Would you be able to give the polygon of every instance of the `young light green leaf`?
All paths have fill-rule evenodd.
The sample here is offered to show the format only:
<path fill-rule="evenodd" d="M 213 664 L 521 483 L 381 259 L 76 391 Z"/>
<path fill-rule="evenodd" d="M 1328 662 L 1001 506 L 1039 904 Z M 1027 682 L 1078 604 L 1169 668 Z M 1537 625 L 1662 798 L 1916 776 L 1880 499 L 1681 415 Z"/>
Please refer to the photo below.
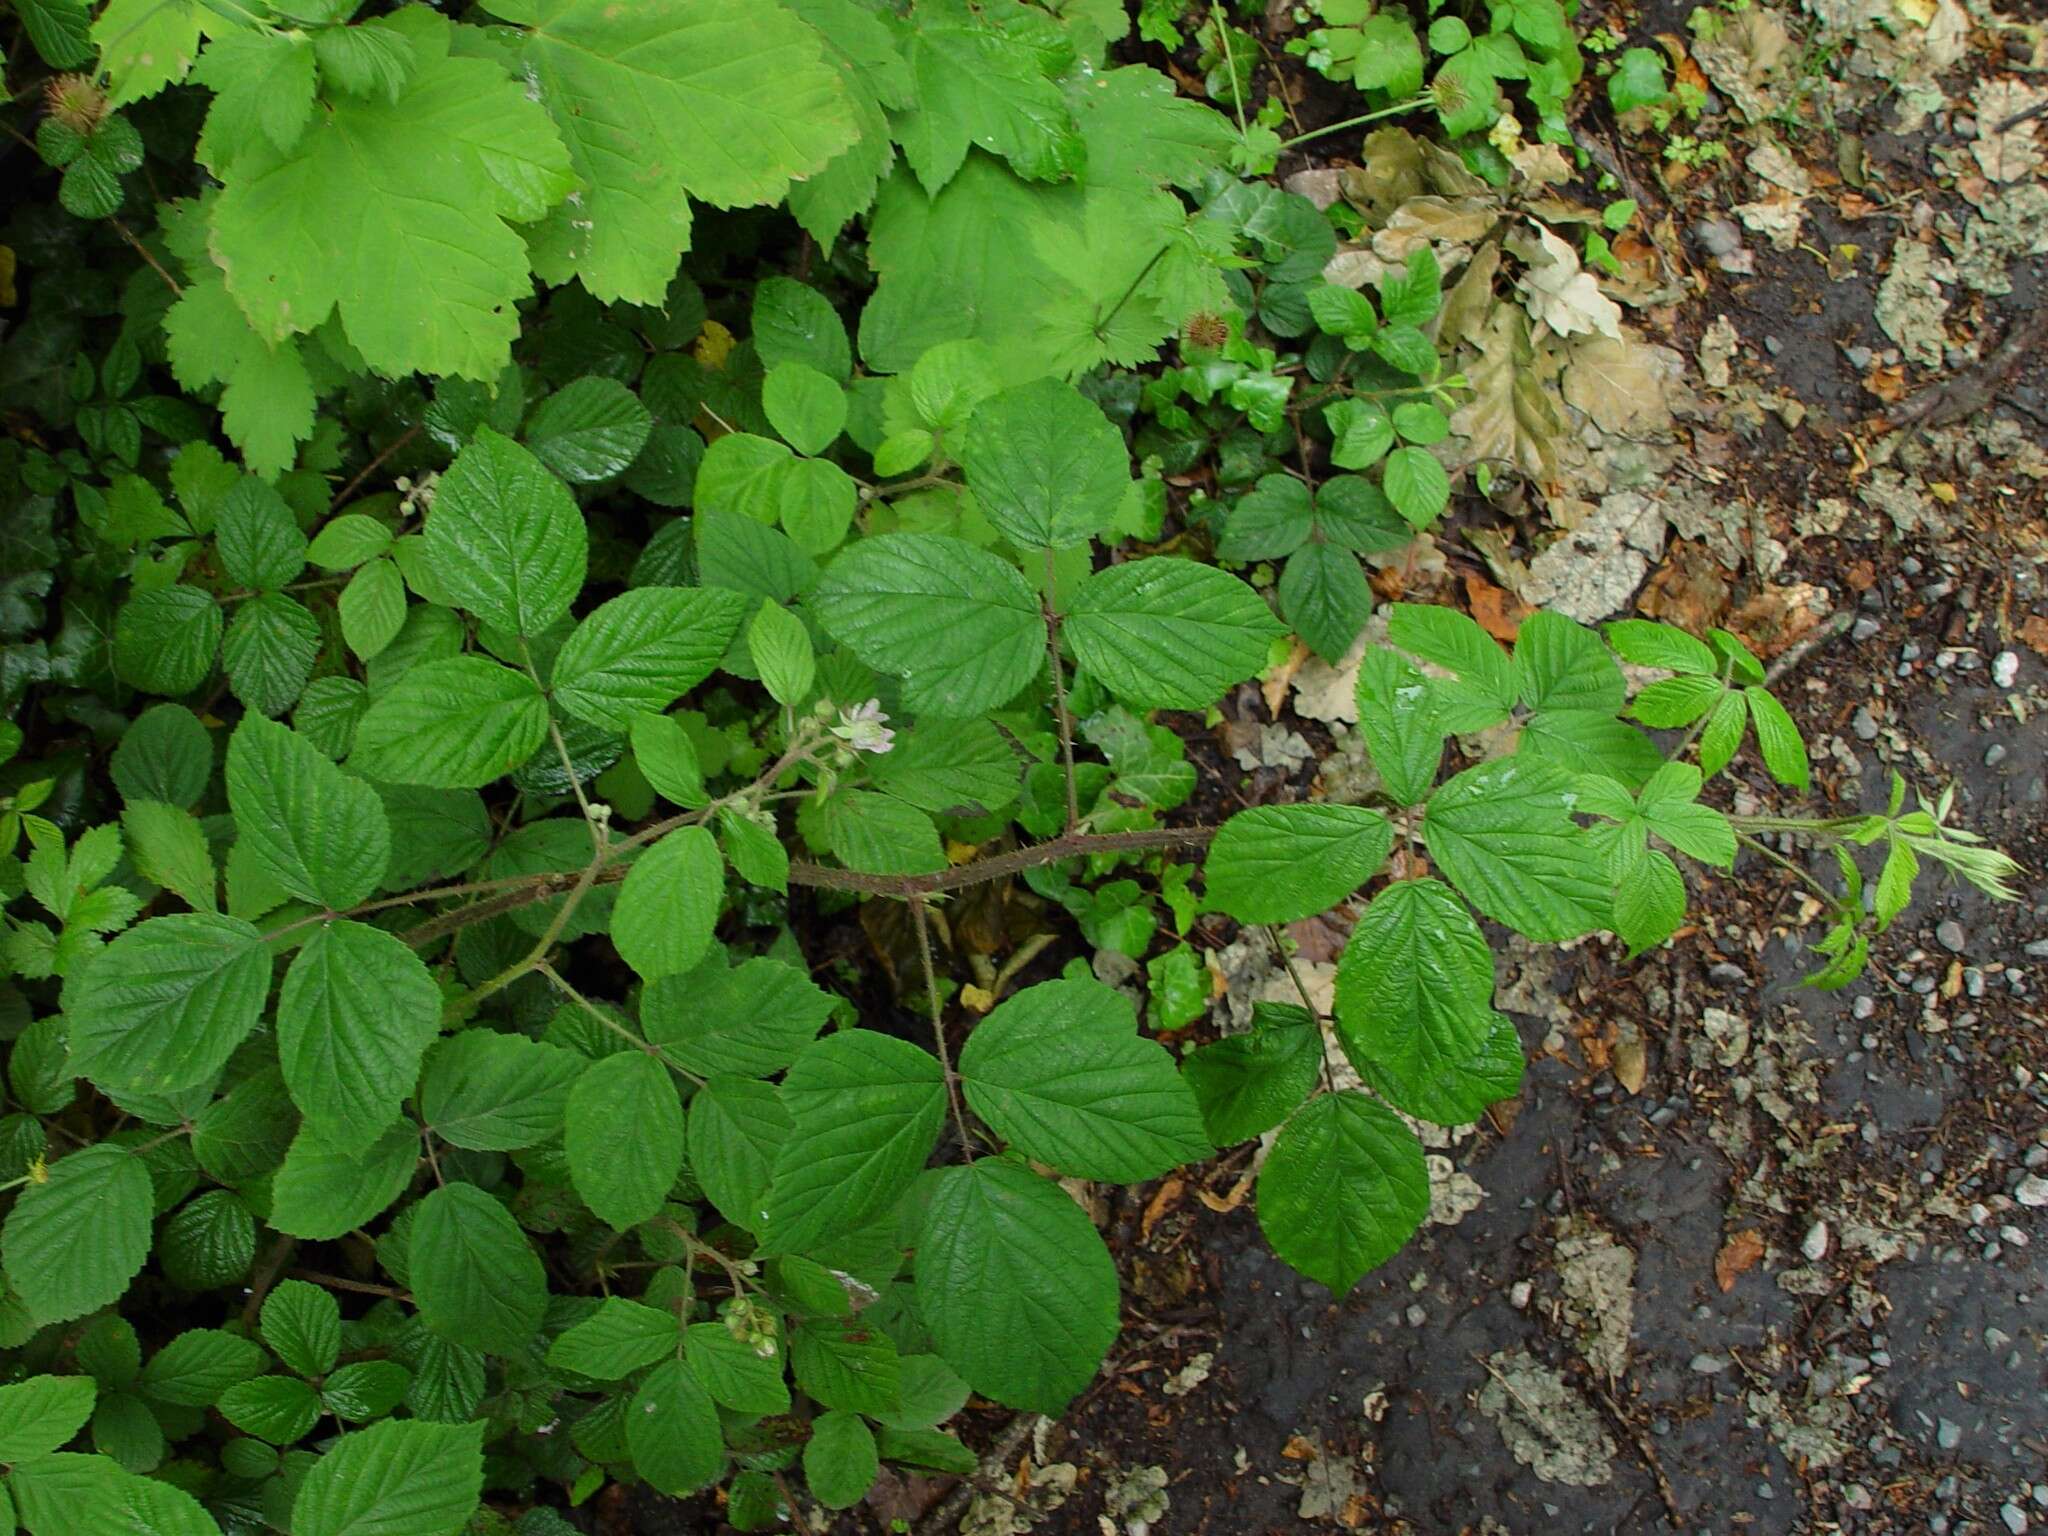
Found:
<path fill-rule="evenodd" d="M 1106 530 L 1114 519 L 1130 482 L 1129 457 L 1120 432 L 1072 384 L 1043 378 L 983 400 L 972 416 L 971 432 L 960 452 L 963 472 L 983 514 L 1005 538 L 1022 550 L 1070 547 Z"/>
<path fill-rule="evenodd" d="M 1257 1190 L 1258 1221 L 1275 1253 L 1294 1268 L 1342 1296 L 1366 1273 L 1399 1251 L 1429 1212 L 1429 1182 L 1419 1141 L 1395 1113 L 1356 1091 L 1319 1095 L 1294 1114 L 1283 1127 L 1259 1175 Z"/>
<path fill-rule="evenodd" d="M 396 564 L 389 559 L 375 559 L 357 569 L 342 591 L 336 603 L 344 641 L 360 660 L 367 661 L 383 653 L 403 628 L 407 607 L 405 584 Z"/>
<path fill-rule="evenodd" d="M 438 1336 L 476 1349 L 506 1354 L 522 1351 L 539 1327 L 547 1299 L 546 1275 L 532 1245 L 503 1204 L 473 1184 L 458 1181 L 432 1190 L 415 1205 L 410 1240 L 410 1274 L 421 1320 Z"/>
<path fill-rule="evenodd" d="M 441 991 L 419 956 L 397 936 L 345 918 L 322 925 L 289 966 L 279 995 L 277 1022 L 279 1060 L 293 1098 L 316 1133 L 339 1145 L 372 1143 L 395 1118 L 419 1077 L 421 1057 L 440 1031 Z"/>
<path fill-rule="evenodd" d="M 845 428 L 848 411 L 847 395 L 834 380 L 804 362 L 788 361 L 772 366 L 762 384 L 762 405 L 771 425 L 799 454 L 816 455 L 824 452 Z"/>
<path fill-rule="evenodd" d="M 1517 634 L 1513 662 L 1517 688 L 1523 703 L 1533 710 L 1581 711 L 1611 715 L 1619 712 L 1626 697 L 1626 681 L 1595 633 L 1559 614 L 1539 610 L 1524 620 Z"/>
<path fill-rule="evenodd" d="M 144 799 L 130 802 L 122 811 L 121 824 L 130 858 L 140 876 L 180 896 L 191 908 L 211 912 L 217 910 L 218 875 L 202 825 L 189 811 L 160 801 Z"/>
<path fill-rule="evenodd" d="M 1725 692 L 1725 686 L 1718 677 L 1684 674 L 1650 683 L 1637 693 L 1630 705 L 1630 711 L 1636 719 L 1653 728 L 1676 728 L 1689 725 L 1718 704 Z"/>
<path fill-rule="evenodd" d="M 1612 901 L 1614 931 L 1628 944 L 1631 957 L 1658 945 L 1670 937 L 1684 917 L 1687 896 L 1683 878 L 1669 857 L 1662 852 L 1637 846 L 1617 874 Z"/>
<path fill-rule="evenodd" d="M 1649 620 L 1630 619 L 1612 622 L 1603 627 L 1609 645 L 1625 660 L 1640 666 L 1656 667 L 1683 674 L 1711 677 L 1719 671 L 1713 651 L 1703 642 L 1676 627 Z"/>
<path fill-rule="evenodd" d="M 1115 1265 L 1090 1220 L 1060 1187 L 1014 1164 L 988 1159 L 942 1170 L 934 1180 L 914 1256 L 918 1307 L 941 1355 L 977 1392 L 1017 1409 L 1056 1414 L 1092 1380 L 1118 1330 L 1118 1286 Z"/>
<path fill-rule="evenodd" d="M 599 1219 L 621 1232 L 658 1214 L 683 1165 L 684 1123 L 679 1094 L 667 1066 L 644 1051 L 626 1050 L 604 1058 L 583 1072 L 568 1096 L 564 1140 L 571 1176 L 577 1193 Z M 630 1127 L 630 1135 L 621 1136 L 621 1127 Z"/>
<path fill-rule="evenodd" d="M 1062 629 L 1082 667 L 1122 700 L 1149 707 L 1205 709 L 1229 687 L 1263 668 L 1271 643 L 1286 632 L 1247 584 L 1213 567 L 1165 557 L 1147 557 L 1111 566 L 1087 576 L 1075 590 Z"/>
<path fill-rule="evenodd" d="M 1426 527 L 1446 509 L 1449 499 L 1449 480 L 1441 462 L 1425 448 L 1402 445 L 1387 455 L 1382 474 L 1382 487 L 1389 500 L 1404 519 L 1418 529 Z M 1384 333 L 1375 343 L 1382 347 L 1393 333 Z M 1429 362 L 1434 363 L 1434 348 L 1429 348 Z"/>
<path fill-rule="evenodd" d="M 1780 783 L 1802 791 L 1810 787 L 1810 768 L 1806 749 L 1796 724 L 1780 702 L 1759 684 L 1744 689 L 1759 751 L 1771 776 Z"/>
<path fill-rule="evenodd" d="M 372 787 L 340 769 L 310 742 L 291 729 L 253 714 L 246 715 L 229 741 L 225 784 L 239 839 L 270 879 L 287 892 L 329 910 L 344 910 L 369 898 L 384 878 L 390 860 L 390 830 L 381 801 Z"/>
<path fill-rule="evenodd" d="M 635 589 L 605 603 L 579 624 L 556 658 L 552 679 L 555 698 L 562 708 L 578 718 L 616 730 L 628 730 L 639 713 L 661 711 L 711 673 L 728 647 L 749 604 L 738 594 L 720 589 L 659 587 Z"/>
<path fill-rule="evenodd" d="M 815 684 L 816 661 L 811 639 L 801 620 L 779 604 L 764 601 L 748 627 L 748 652 L 772 698 L 793 709 L 807 698 Z"/>
<path fill-rule="evenodd" d="M 1748 710 L 1745 697 L 1734 689 L 1722 690 L 1698 739 L 1699 765 L 1703 776 L 1710 778 L 1719 773 L 1733 758 L 1740 745 Z"/>
<path fill-rule="evenodd" d="M 708 949 L 722 904 L 724 891 L 724 860 L 711 833 L 700 825 L 675 829 L 641 854 L 626 874 L 611 919 L 611 933 L 620 956 L 647 981 L 693 970 Z"/>
<path fill-rule="evenodd" d="M 1139 1036 L 1130 1001 L 1094 980 L 1059 980 L 1031 986 L 997 1007 L 977 1026 L 960 1054 L 959 1071 L 969 1105 L 1019 1152 L 1062 1173 L 1085 1178 L 1135 1182 L 1210 1153 L 1196 1102 L 1163 1046 Z"/>
<path fill-rule="evenodd" d="M 1209 905 L 1245 923 L 1284 923 L 1311 916 L 1338 904 L 1379 869 L 1392 845 L 1392 829 L 1383 814 L 1356 806 L 1297 804 L 1254 807 L 1231 816 L 1217 832 L 1205 865 Z"/>

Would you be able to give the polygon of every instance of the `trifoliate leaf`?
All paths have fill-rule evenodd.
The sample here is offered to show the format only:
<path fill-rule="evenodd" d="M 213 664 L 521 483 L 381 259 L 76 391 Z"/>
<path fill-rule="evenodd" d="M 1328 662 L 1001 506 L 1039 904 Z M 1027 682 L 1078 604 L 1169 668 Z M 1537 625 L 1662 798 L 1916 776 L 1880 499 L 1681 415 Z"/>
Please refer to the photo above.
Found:
<path fill-rule="evenodd" d="M 1118 1330 L 1118 1281 L 1108 1250 L 1082 1209 L 1057 1185 L 1012 1163 L 986 1159 L 945 1169 L 936 1176 L 917 1243 L 915 1265 L 918 1307 L 942 1357 L 978 1392 L 1014 1408 L 1056 1414 L 1092 1380 Z"/>
<path fill-rule="evenodd" d="M 1524 704 L 1533 710 L 1580 711 L 1612 715 L 1620 711 L 1626 696 L 1626 684 L 1620 670 L 1594 632 L 1559 614 L 1539 611 L 1525 619 L 1516 635 L 1513 663 L 1518 691 Z"/>
<path fill-rule="evenodd" d="M 1319 1095 L 1294 1114 L 1283 1127 L 1261 1170 L 1257 1190 L 1258 1221 L 1275 1253 L 1294 1268 L 1342 1296 L 1365 1274 L 1398 1252 L 1429 1212 L 1429 1183 L 1420 1142 L 1393 1111 L 1354 1091 Z"/>
<path fill-rule="evenodd" d="M 317 660 L 322 638 L 319 621 L 297 600 L 277 592 L 265 592 L 239 605 L 222 641 L 222 659 L 234 694 L 250 709 L 264 716 L 279 716 L 300 698 Z"/>
<path fill-rule="evenodd" d="M 341 1346 L 341 1321 L 338 1303 L 331 1293 L 309 1282 L 289 1278 L 277 1282 L 261 1306 L 260 1323 L 264 1343 L 288 1369 L 306 1377 L 323 1376 L 334 1368 Z"/>
<path fill-rule="evenodd" d="M 123 680 L 146 692 L 174 696 L 192 692 L 208 678 L 220 650 L 223 623 L 220 608 L 210 595 L 191 586 L 178 584 L 134 594 L 122 605 L 115 619 L 113 653 L 115 669 Z"/>
<path fill-rule="evenodd" d="M 1265 663 L 1271 642 L 1286 632 L 1249 586 L 1223 571 L 1187 560 L 1150 556 L 1097 571 L 1080 583 L 1068 607 L 1062 630 L 1082 667 L 1121 699 L 1143 706 L 1201 709 L 1215 702 L 1228 687 L 1256 673 Z"/>

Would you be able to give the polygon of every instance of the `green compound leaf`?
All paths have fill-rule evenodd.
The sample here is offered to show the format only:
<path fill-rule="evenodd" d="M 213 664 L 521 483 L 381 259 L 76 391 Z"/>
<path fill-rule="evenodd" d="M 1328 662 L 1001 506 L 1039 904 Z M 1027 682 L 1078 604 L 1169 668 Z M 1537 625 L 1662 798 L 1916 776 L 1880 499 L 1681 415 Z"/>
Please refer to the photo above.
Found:
<path fill-rule="evenodd" d="M 589 1063 L 573 1052 L 515 1035 L 473 1028 L 431 1047 L 419 1085 L 419 1110 L 426 1127 L 453 1145 L 480 1151 L 513 1151 L 545 1141 L 561 1129 L 571 1087 Z"/>
<path fill-rule="evenodd" d="M 679 1094 L 667 1066 L 643 1051 L 627 1050 L 604 1058 L 586 1071 L 570 1091 L 565 1118 L 565 1145 L 571 1176 L 578 1195 L 599 1219 L 621 1231 L 657 1215 L 683 1166 L 684 1123 Z"/>
<path fill-rule="evenodd" d="M 915 1263 L 918 1308 L 942 1356 L 975 1390 L 1012 1408 L 1056 1414 L 1093 1379 L 1119 1328 L 1119 1295 L 1115 1264 L 1089 1219 L 1060 1187 L 1014 1164 L 985 1159 L 971 1165 L 945 1168 L 935 1178 L 917 1244 Z"/>
<path fill-rule="evenodd" d="M 1499 722 L 1512 711 L 1517 693 L 1515 673 L 1509 658 L 1495 641 L 1471 618 L 1445 608 L 1397 603 L 1388 609 L 1390 642 L 1402 650 L 1456 674 L 1454 679 L 1431 679 L 1429 688 L 1437 701 L 1438 724 L 1449 733 L 1477 732 Z"/>
<path fill-rule="evenodd" d="M 1130 484 L 1129 459 L 1122 436 L 1097 407 L 1070 384 L 1046 378 L 999 394 L 977 406 L 961 457 L 962 468 L 983 514 L 1005 538 L 1021 549 L 1064 548 L 1081 543 L 1110 527 Z"/>
<path fill-rule="evenodd" d="M 226 780 L 229 805 L 236 821 L 237 841 L 275 883 L 290 894 L 333 911 L 361 903 L 376 891 L 388 868 L 391 842 L 389 825 L 380 799 L 369 785 L 342 771 L 311 743 L 294 731 L 253 714 L 246 715 L 231 739 L 227 755 Z"/>
<path fill-rule="evenodd" d="M 1199 709 L 1214 703 L 1227 688 L 1262 669 L 1272 642 L 1286 632 L 1249 586 L 1225 572 L 1185 560 L 1149 556 L 1094 572 L 1077 587 L 1062 629 L 1082 667 L 1122 700 L 1148 707 Z"/>
<path fill-rule="evenodd" d="M 1674 862 L 1662 852 L 1635 845 L 1619 859 L 1612 898 L 1614 931 L 1628 944 L 1631 958 L 1666 941 L 1684 918 L 1687 888 Z"/>
<path fill-rule="evenodd" d="M 1633 664 L 1711 678 L 1718 670 L 1715 654 L 1706 643 L 1675 627 L 1650 620 L 1630 619 L 1605 624 L 1603 632 L 1608 643 L 1619 656 Z"/>
<path fill-rule="evenodd" d="M 321 926 L 288 968 L 277 1002 L 278 1057 L 293 1098 L 316 1133 L 339 1145 L 371 1143 L 392 1123 L 418 1079 L 422 1055 L 440 1031 L 441 993 L 420 957 L 397 936 L 345 918 Z"/>
<path fill-rule="evenodd" d="M 271 956 L 258 930 L 240 919 L 212 913 L 192 913 L 149 919 L 122 934 L 71 974 L 64 987 L 64 1011 L 70 1025 L 72 1070 L 115 1092 L 176 1093 L 208 1081 L 221 1068 L 260 1017 L 271 974 Z"/>
<path fill-rule="evenodd" d="M 659 713 L 710 674 L 723 657 L 751 604 L 740 593 L 714 588 L 649 587 L 628 592 L 601 605 L 570 634 L 555 661 L 552 677 L 555 700 L 570 714 L 595 725 L 621 731 L 631 729 L 640 713 Z"/>
<path fill-rule="evenodd" d="M 692 971 L 703 957 L 711 941 L 724 893 L 724 861 L 713 835 L 700 825 L 672 831 L 636 858 L 621 887 L 609 928 L 620 957 L 647 981 Z"/>
<path fill-rule="evenodd" d="M 583 517 L 566 487 L 527 449 L 487 427 L 481 427 L 441 479 L 425 527 L 426 551 L 434 573 L 451 599 L 487 623 L 515 635 L 538 636 L 566 613 L 586 577 L 588 537 Z"/>
<path fill-rule="evenodd" d="M 977 1026 L 960 1055 L 959 1070 L 969 1105 L 1022 1155 L 1073 1176 L 1129 1183 L 1152 1177 L 1210 1153 L 1197 1104 L 1162 1045 L 1140 1037 L 1130 1001 L 1094 980 L 1061 980 L 1031 986 L 997 1007 Z"/>
<path fill-rule="evenodd" d="M 1291 1005 L 1255 1003 L 1252 1030 L 1199 1048 L 1186 1059 L 1182 1071 L 1200 1106 L 1207 1135 L 1218 1147 L 1226 1146 L 1264 1134 L 1292 1114 L 1315 1086 L 1322 1059 L 1322 1033 L 1314 1018 L 1304 1009 Z"/>
<path fill-rule="evenodd" d="M 117 1301 L 140 1270 L 150 1248 L 154 1197 L 147 1165 L 127 1149 L 104 1144 L 84 1148 L 50 1165 L 45 1180 L 25 1186 L 0 1231 L 0 1255 L 10 1287 L 36 1324 L 66 1322 Z"/>
<path fill-rule="evenodd" d="M 820 1039 L 805 1049 L 785 1078 L 780 1097 L 793 1125 L 776 1158 L 767 1208 L 766 1245 L 772 1251 L 798 1253 L 831 1236 L 860 1226 L 892 1205 L 929 1157 L 945 1114 L 945 1094 L 938 1060 L 914 1045 L 873 1031 L 854 1029 Z"/>
<path fill-rule="evenodd" d="M 547 702 L 529 677 L 479 656 L 459 656 L 414 665 L 369 707 L 358 724 L 350 766 L 381 782 L 444 788 L 477 788 L 507 773 L 531 757 L 547 737 Z"/>
<path fill-rule="evenodd" d="M 296 1536 L 457 1536 L 477 1508 L 482 1488 L 481 1423 L 454 1425 L 395 1419 L 344 1436 L 306 1472 L 291 1507 L 291 1528 Z"/>
<path fill-rule="evenodd" d="M 1392 843 L 1392 828 L 1381 813 L 1356 806 L 1299 804 L 1250 808 L 1227 819 L 1213 841 L 1205 865 L 1209 905 L 1247 923 L 1283 923 L 1314 915 L 1338 904 L 1369 879 L 1384 862 Z"/>
<path fill-rule="evenodd" d="M 516 303 L 531 291 L 526 244 L 510 222 L 536 219 L 572 188 L 568 157 L 544 110 L 492 59 L 449 55 L 450 25 L 428 12 L 409 12 L 391 28 L 410 37 L 418 63 L 410 82 L 396 97 L 342 95 L 327 104 L 288 153 L 265 141 L 246 142 L 222 173 L 225 185 L 211 213 L 211 249 L 233 296 L 260 335 L 272 343 L 315 329 L 337 311 L 348 339 L 370 367 L 394 377 L 422 371 L 491 381 L 504 367 L 521 322 Z"/>
<path fill-rule="evenodd" d="M 551 214 L 532 235 L 534 269 L 551 284 L 575 278 L 598 300 L 660 304 L 690 238 L 689 196 L 723 208 L 772 203 L 854 141 L 852 102 L 815 32 L 777 5 L 735 11 L 722 0 L 646 0 L 624 10 L 604 0 L 495 0 L 486 8 L 504 20 L 529 29 L 520 56 L 539 99 L 560 130 L 579 189 L 578 199 Z"/>
<path fill-rule="evenodd" d="M 1386 648 L 1368 647 L 1361 659 L 1356 688 L 1360 728 L 1369 756 L 1389 792 L 1404 807 L 1422 802 L 1436 782 L 1447 733 L 1440 722 L 1439 695 L 1416 666 Z"/>
<path fill-rule="evenodd" d="M 1399 1251 L 1429 1212 L 1429 1182 L 1420 1142 L 1393 1111 L 1354 1091 L 1317 1096 L 1286 1121 L 1257 1179 L 1257 1212 L 1260 1225 L 1275 1253 L 1297 1270 L 1342 1296 L 1367 1272 Z"/>
<path fill-rule="evenodd" d="M 1484 914 L 1531 938 L 1554 943 L 1605 927 L 1609 916 L 1604 870 L 1585 832 L 1570 816 L 1577 799 L 1574 775 L 1545 761 L 1519 756 L 1470 768 L 1446 782 L 1430 797 L 1422 826 L 1430 854 L 1451 883 Z"/>
<path fill-rule="evenodd" d="M 656 1366 L 645 1378 L 626 1410 L 626 1436 L 634 1469 L 654 1488 L 673 1497 L 686 1496 L 714 1480 L 724 1464 L 724 1444 L 715 1403 L 682 1361 L 673 1359 Z"/>
<path fill-rule="evenodd" d="M 451 1342 L 494 1353 L 515 1354 L 524 1349 L 539 1326 L 547 1300 L 546 1277 L 538 1255 L 505 1206 L 475 1185 L 458 1182 L 431 1191 L 415 1205 L 410 1242 L 410 1272 L 420 1316 L 430 1330 Z"/>
<path fill-rule="evenodd" d="M 600 1380 L 619 1380 L 676 1352 L 681 1335 L 675 1314 L 619 1297 L 607 1297 L 592 1316 L 564 1331 L 549 1348 L 547 1358 L 551 1365 Z"/>
<path fill-rule="evenodd" d="M 905 697 L 913 712 L 968 718 L 1000 708 L 1039 675 L 1045 660 L 1045 626 L 1036 595 L 1013 566 L 956 538 L 923 534 L 885 534 L 862 539 L 835 560 L 808 601 L 827 632 L 872 667 L 905 680 Z"/>

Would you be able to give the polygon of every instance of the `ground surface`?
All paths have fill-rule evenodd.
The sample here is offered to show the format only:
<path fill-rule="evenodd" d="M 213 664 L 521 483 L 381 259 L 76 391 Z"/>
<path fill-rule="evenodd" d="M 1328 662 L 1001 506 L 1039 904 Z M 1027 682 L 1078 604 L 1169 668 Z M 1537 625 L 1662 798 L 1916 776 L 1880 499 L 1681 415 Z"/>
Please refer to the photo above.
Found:
<path fill-rule="evenodd" d="M 1498 981 L 1533 1063 L 1522 1096 L 1440 1152 L 1437 1224 L 1342 1301 L 1272 1259 L 1253 1220 L 1243 1159 L 1136 1190 L 1103 1213 L 1127 1281 L 1126 1337 L 1101 1381 L 1057 1425 L 968 1410 L 968 1440 L 1004 1452 L 962 1525 L 947 1482 L 891 1481 L 836 1528 L 1109 1533 L 1809 1531 L 2048 1531 L 2048 1091 L 2048 949 L 2048 598 L 2043 598 L 2045 349 L 1981 368 L 2045 296 L 2039 255 L 2012 260 L 2009 294 L 1944 287 L 1943 354 L 1916 364 L 1880 287 L 1898 236 L 1932 228 L 1938 247 L 1985 202 L 1967 157 L 1972 87 L 2036 56 L 2032 36 L 1971 24 L 1971 50 L 1931 81 L 1940 103 L 1903 128 L 1899 96 L 1855 75 L 1854 48 L 1812 51 L 1836 3 L 1780 18 L 1805 51 L 1769 133 L 1717 106 L 1702 123 L 1734 149 L 1733 162 L 1675 189 L 1662 185 L 1653 146 L 1612 139 L 1656 220 L 1670 219 L 1692 296 L 1635 318 L 1684 354 L 1698 405 L 1681 417 L 1682 472 L 1710 480 L 1724 525 L 1661 541 L 1635 605 L 1690 626 L 1725 622 L 1792 663 L 1780 690 L 1817 746 L 1816 802 L 1882 807 L 1891 765 L 1928 787 L 1957 783 L 1957 820 L 2008 848 L 2030 870 L 2028 900 L 2005 908 L 1949 891 L 1918 903 L 1880 945 L 1870 975 L 1840 995 L 1800 988 L 1803 891 L 1791 873 L 1751 855 L 1700 907 L 1695 934 L 1632 966 L 1598 942 L 1548 956 L 1510 948 Z M 1741 157 L 1773 139 L 1808 175 L 1799 242 L 1782 251 L 1724 210 L 1759 193 Z M 1226 753 L 1275 722 L 1325 747 L 1330 729 L 1247 688 L 1207 749 L 1234 785 Z M 1454 522 L 1418 589 L 1476 600 L 1493 585 Z M 622 1494 L 593 1514 L 600 1530 L 716 1530 L 709 1508 L 665 1509 Z M 1264 985 L 1272 968 L 1223 924 L 1196 933 L 1233 980 Z M 1253 800 L 1321 793 L 1337 754 L 1294 773 L 1254 772 Z M 1890 432 L 1880 414 L 1941 398 L 1961 419 L 1931 431 Z M 1295 933 L 1313 978 L 1341 940 L 1321 924 Z M 1631 36 L 1681 28 L 1683 6 L 1613 25 Z M 1822 611 L 1855 624 L 1799 654 Z"/>

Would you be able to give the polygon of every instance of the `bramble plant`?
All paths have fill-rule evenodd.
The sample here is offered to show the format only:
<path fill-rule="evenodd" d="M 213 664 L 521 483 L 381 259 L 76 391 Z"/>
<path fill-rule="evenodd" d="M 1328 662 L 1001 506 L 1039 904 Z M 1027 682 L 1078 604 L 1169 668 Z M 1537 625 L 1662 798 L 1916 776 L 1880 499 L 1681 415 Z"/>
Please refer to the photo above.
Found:
<path fill-rule="evenodd" d="M 1734 635 L 1530 616 L 1510 650 L 1454 611 L 1400 603 L 1357 663 L 1358 724 L 1378 785 L 1359 802 L 1256 805 L 1215 827 L 1170 823 L 1197 777 L 1165 712 L 1204 711 L 1305 644 L 1342 661 L 1373 608 L 1359 555 L 1397 552 L 1450 502 L 1437 444 L 1466 383 L 1443 367 L 1441 275 L 1426 245 L 1363 291 L 1322 281 L 1334 233 L 1310 203 L 1227 174 L 1242 133 L 1149 69 L 1103 65 L 1125 12 L 1108 4 L 495 0 L 460 22 L 414 5 L 357 19 L 352 3 L 17 0 L 7 54 L 56 198 L 12 215 L 22 313 L 1 344 L 0 556 L 0 1037 L 6 1040 L 0 1489 L 27 1531 L 448 1533 L 558 1524 L 544 1507 L 625 1477 L 677 1495 L 723 1484 L 726 1520 L 756 1530 L 859 1502 L 883 1463 L 968 1474 L 976 1457 L 943 1427 L 970 1397 L 1055 1413 L 1093 1379 L 1120 1326 L 1116 1265 L 1062 1178 L 1131 1184 L 1268 1134 L 1257 1217 L 1279 1255 L 1339 1293 L 1403 1246 L 1429 1208 L 1418 1121 L 1463 1125 L 1518 1088 L 1523 1053 L 1494 995 L 1485 919 L 1544 943 L 1611 931 L 1639 954 L 1679 929 L 1689 864 L 1717 870 L 1797 836 L 1840 852 L 1819 983 L 1846 982 L 1930 861 L 2002 897 L 2011 865 L 1932 808 L 1843 817 L 1727 814 L 1709 801 L 1748 741 L 1779 785 L 1807 788 L 1806 751 L 1758 661 Z M 1020 987 L 1035 946 L 961 987 L 943 963 L 958 895 L 1016 879 L 1072 915 L 1088 943 L 1145 961 L 1155 1030 L 1190 1023 L 1209 991 L 1185 932 L 1202 909 L 1259 928 L 1355 906 L 1333 1007 L 1261 1005 L 1252 1031 L 1175 1055 L 1083 958 Z M 799 924 L 831 902 L 901 914 L 904 1010 L 814 980 Z M 1163 542 L 1175 453 L 1237 465 L 1233 496 Z M 1867 899 L 1854 849 L 1886 844 Z M 1667 675 L 1631 691 L 1619 661 Z"/>

